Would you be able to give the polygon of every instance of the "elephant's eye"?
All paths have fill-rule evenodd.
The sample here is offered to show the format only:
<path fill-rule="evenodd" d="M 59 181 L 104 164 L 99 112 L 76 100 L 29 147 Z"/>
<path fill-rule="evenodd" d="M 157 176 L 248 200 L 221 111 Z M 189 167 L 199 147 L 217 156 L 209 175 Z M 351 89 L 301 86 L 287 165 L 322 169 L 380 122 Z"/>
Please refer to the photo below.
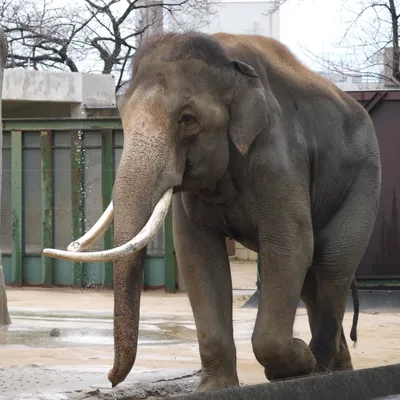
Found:
<path fill-rule="evenodd" d="M 188 124 L 195 122 L 195 117 L 190 114 L 183 114 L 180 120 L 181 123 Z"/>
<path fill-rule="evenodd" d="M 182 135 L 187 138 L 193 138 L 197 136 L 201 129 L 196 117 L 193 114 L 189 113 L 184 113 L 186 114 L 182 114 L 179 120 L 179 124 Z"/>

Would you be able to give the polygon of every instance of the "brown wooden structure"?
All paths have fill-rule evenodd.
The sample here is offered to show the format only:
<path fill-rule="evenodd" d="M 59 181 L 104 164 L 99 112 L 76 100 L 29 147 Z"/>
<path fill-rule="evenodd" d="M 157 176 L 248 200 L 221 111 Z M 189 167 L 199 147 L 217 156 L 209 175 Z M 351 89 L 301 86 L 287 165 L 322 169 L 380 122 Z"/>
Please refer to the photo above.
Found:
<path fill-rule="evenodd" d="M 362 91 L 346 92 L 362 104 L 369 113 L 374 123 L 380 147 L 382 167 L 382 181 L 380 205 L 375 225 L 369 245 L 360 264 L 356 274 L 358 279 L 374 280 L 375 285 L 380 279 L 387 284 L 389 279 L 392 284 L 396 281 L 400 282 L 400 258 L 399 211 L 400 205 L 399 201 L 400 193 L 400 90 L 382 90 L 378 91 Z"/>

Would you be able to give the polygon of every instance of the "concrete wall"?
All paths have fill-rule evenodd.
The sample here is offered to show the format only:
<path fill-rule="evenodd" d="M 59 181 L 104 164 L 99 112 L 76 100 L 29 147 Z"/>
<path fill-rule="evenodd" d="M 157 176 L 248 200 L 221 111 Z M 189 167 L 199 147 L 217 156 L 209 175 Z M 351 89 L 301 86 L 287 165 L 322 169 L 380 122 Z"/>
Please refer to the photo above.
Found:
<path fill-rule="evenodd" d="M 80 103 L 82 100 L 82 74 L 44 71 L 39 71 L 20 69 L 6 69 L 4 74 L 3 93 L 3 100 L 46 101 L 59 102 Z"/>
<path fill-rule="evenodd" d="M 86 74 L 67 72 L 39 71 L 19 69 L 7 69 L 4 74 L 3 93 L 3 118 L 38 118 L 63 117 L 86 118 L 88 110 L 111 109 L 116 108 L 115 86 L 114 77 L 110 75 L 94 74 Z"/>
<path fill-rule="evenodd" d="M 244 246 L 237 242 L 235 242 L 235 253 L 234 257 L 239 260 L 244 260 L 244 261 L 248 260 L 255 261 L 257 260 L 257 253 L 244 247 Z"/>
<path fill-rule="evenodd" d="M 112 75 L 96 74 L 82 74 L 82 95 L 81 102 L 84 106 L 88 108 L 109 107 L 115 107 L 116 103 L 115 90 L 115 80 Z"/>

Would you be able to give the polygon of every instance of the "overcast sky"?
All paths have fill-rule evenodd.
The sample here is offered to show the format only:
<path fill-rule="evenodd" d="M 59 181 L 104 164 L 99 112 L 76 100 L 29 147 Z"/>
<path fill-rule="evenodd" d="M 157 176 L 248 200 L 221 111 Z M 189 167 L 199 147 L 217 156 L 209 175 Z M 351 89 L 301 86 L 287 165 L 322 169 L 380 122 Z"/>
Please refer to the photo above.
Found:
<path fill-rule="evenodd" d="M 332 44 L 336 41 L 340 40 L 343 34 L 345 22 L 352 19 L 352 14 L 343 9 L 342 4 L 342 0 L 290 0 L 281 7 L 280 24 L 280 39 L 284 43 L 304 62 L 311 66 L 313 63 L 302 49 L 301 46 L 305 47 L 315 54 L 321 55 L 338 52 Z M 348 3 L 354 3 L 356 8 L 358 0 L 348 0 Z"/>
<path fill-rule="evenodd" d="M 314 69 L 322 70 L 321 66 L 311 60 L 303 50 L 302 46 L 306 48 L 311 52 L 326 59 L 335 54 L 339 54 L 341 51 L 334 47 L 334 42 L 338 42 L 342 37 L 348 22 L 354 20 L 354 13 L 349 12 L 349 10 L 357 11 L 361 9 L 360 3 L 368 0 L 288 0 L 280 9 L 280 40 L 288 46 L 305 64 Z M 66 0 L 53 0 L 52 5 L 59 4 L 65 5 Z M 102 67 L 102 63 L 97 68 L 94 64 L 91 72 L 101 72 L 97 69 Z M 84 1 L 82 0 L 74 0 L 75 5 Z M 120 7 L 126 7 L 122 3 Z"/>

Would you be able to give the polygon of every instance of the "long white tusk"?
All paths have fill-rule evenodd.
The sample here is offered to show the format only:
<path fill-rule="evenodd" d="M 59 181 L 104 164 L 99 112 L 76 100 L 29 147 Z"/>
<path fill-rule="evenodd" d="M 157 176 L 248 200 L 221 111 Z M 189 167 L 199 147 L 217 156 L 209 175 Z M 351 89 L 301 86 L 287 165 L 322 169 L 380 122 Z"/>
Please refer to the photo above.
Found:
<path fill-rule="evenodd" d="M 113 220 L 114 215 L 113 202 L 111 201 L 107 208 L 97 222 L 93 226 L 90 230 L 85 233 L 82 237 L 73 242 L 68 246 L 67 250 L 73 252 L 77 252 L 85 250 L 90 247 L 90 246 L 111 224 Z"/>
<path fill-rule="evenodd" d="M 173 189 L 168 189 L 164 194 L 155 207 L 152 214 L 144 228 L 131 240 L 125 244 L 113 249 L 95 252 L 74 252 L 55 249 L 46 248 L 43 250 L 43 254 L 50 257 L 78 262 L 89 262 L 114 261 L 122 258 L 145 247 L 149 241 L 153 238 L 162 224 L 167 214 L 172 199 Z"/>

